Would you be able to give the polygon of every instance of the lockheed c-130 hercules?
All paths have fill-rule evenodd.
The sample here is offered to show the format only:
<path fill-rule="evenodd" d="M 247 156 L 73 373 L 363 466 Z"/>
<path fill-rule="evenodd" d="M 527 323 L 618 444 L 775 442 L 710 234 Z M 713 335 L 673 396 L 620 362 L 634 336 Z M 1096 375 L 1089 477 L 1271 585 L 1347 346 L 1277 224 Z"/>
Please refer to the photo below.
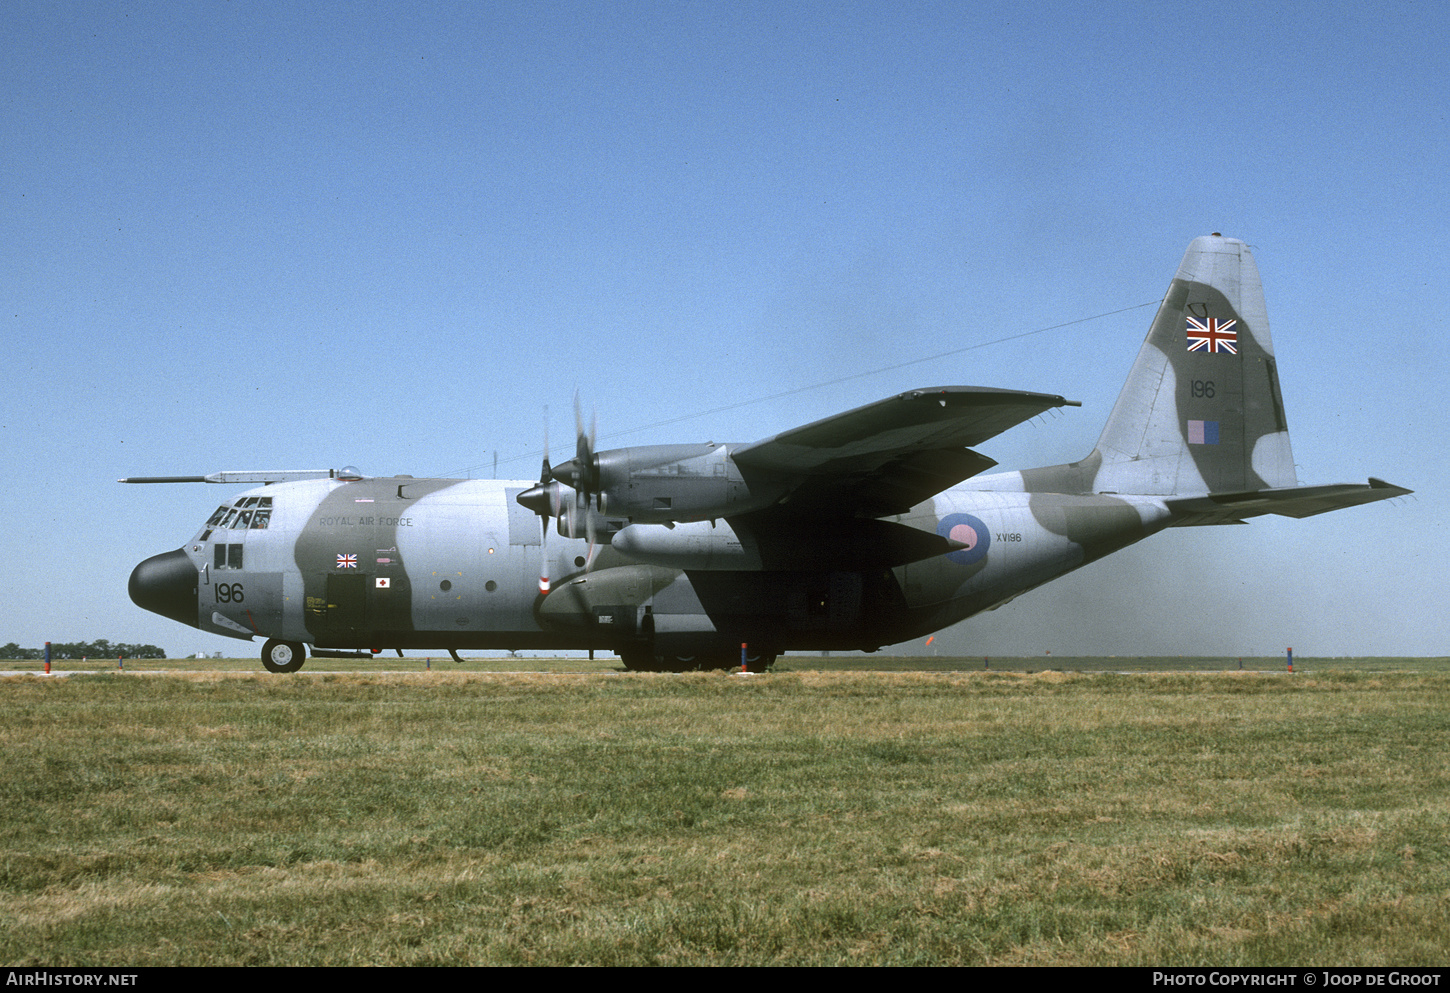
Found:
<path fill-rule="evenodd" d="M 1263 513 L 1303 517 L 1410 493 L 1372 477 L 1367 484 L 1298 485 L 1257 266 L 1244 242 L 1214 234 L 1191 242 L 1094 450 L 1080 462 L 979 476 L 996 462 L 972 449 L 1000 432 L 1053 408 L 1079 405 L 1056 395 L 964 386 L 916 389 L 752 443 L 645 446 L 595 451 L 593 430 L 579 425 L 575 458 L 551 468 L 546 453 L 539 481 L 367 478 L 354 471 L 224 472 L 207 477 L 133 478 L 124 482 L 195 481 L 263 483 L 220 506 L 185 546 L 139 563 L 128 584 L 135 604 L 204 631 L 244 639 L 263 638 L 262 663 L 271 672 L 296 671 L 308 651 L 381 650 L 612 650 L 629 670 L 768 667 L 780 652 L 875 649 L 933 633 L 1169 527 L 1238 523 Z"/>

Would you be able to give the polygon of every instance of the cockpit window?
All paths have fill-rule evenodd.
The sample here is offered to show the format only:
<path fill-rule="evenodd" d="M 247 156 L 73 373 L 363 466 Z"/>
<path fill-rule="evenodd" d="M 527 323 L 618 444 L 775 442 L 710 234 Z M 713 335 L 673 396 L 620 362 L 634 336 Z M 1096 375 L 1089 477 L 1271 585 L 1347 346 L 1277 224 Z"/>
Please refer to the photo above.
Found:
<path fill-rule="evenodd" d="M 249 498 L 247 502 L 248 507 L 255 505 L 255 509 L 251 510 L 250 528 L 256 530 L 265 529 L 269 526 L 272 506 L 272 497 Z"/>
<path fill-rule="evenodd" d="M 215 530 L 263 530 L 269 528 L 273 502 L 271 496 L 241 498 L 234 507 L 223 505 L 217 508 L 203 527 L 197 541 L 207 541 Z"/>
<path fill-rule="evenodd" d="M 259 497 L 242 498 L 234 507 L 222 506 L 217 508 L 203 527 L 204 531 L 211 529 L 265 529 L 269 526 L 273 500 L 271 496 Z M 199 540 L 207 540 L 205 535 Z"/>

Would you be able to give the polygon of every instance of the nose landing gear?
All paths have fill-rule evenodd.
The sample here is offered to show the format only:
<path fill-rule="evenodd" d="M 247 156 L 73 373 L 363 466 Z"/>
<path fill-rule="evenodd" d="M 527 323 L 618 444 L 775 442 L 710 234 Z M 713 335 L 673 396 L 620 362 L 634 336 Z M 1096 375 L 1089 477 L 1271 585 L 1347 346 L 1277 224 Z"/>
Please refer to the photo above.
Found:
<path fill-rule="evenodd" d="M 262 649 L 261 657 L 264 668 L 272 673 L 287 673 L 299 671 L 306 659 L 305 646 L 300 643 L 271 639 L 266 642 Z"/>

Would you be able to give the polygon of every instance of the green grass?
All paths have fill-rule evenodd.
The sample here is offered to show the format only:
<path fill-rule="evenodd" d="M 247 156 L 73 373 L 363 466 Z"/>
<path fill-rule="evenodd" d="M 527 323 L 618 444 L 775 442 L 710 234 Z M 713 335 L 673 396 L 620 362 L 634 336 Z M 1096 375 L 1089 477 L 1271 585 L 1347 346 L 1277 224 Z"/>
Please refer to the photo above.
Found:
<path fill-rule="evenodd" d="M 764 676 L 612 674 L 604 659 L 602 674 L 506 675 L 445 671 L 388 674 L 222 672 L 137 678 L 115 675 L 0 679 L 0 959 L 9 964 L 1087 964 L 1091 965 L 1444 964 L 1450 923 L 1450 676 L 1442 660 L 1414 660 L 1417 673 L 1368 662 L 1294 674 L 911 672 L 787 672 Z"/>

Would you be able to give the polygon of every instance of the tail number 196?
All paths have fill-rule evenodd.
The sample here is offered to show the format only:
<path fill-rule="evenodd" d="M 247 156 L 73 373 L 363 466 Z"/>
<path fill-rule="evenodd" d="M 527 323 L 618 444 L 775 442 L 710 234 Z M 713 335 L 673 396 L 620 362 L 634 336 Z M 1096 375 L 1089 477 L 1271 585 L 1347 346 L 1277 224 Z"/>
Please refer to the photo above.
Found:
<path fill-rule="evenodd" d="M 244 603 L 244 590 L 242 583 L 219 583 L 214 585 L 214 592 L 216 603 Z"/>

